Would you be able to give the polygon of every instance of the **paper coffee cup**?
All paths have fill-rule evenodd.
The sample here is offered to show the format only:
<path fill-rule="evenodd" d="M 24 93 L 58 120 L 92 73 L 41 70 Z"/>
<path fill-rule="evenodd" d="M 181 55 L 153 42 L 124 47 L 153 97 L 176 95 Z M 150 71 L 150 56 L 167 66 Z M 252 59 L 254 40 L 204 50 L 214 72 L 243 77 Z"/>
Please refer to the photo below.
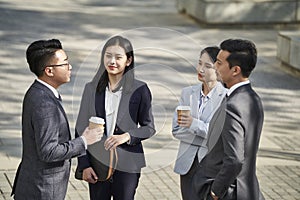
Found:
<path fill-rule="evenodd" d="M 103 128 L 105 123 L 104 119 L 99 117 L 91 117 L 89 120 L 89 129 L 93 129 L 98 127 Z"/>
<path fill-rule="evenodd" d="M 183 114 L 188 115 L 190 115 L 190 109 L 191 111 L 190 106 L 178 106 L 177 109 L 177 116 L 179 120 L 181 118 L 179 117 Z"/>

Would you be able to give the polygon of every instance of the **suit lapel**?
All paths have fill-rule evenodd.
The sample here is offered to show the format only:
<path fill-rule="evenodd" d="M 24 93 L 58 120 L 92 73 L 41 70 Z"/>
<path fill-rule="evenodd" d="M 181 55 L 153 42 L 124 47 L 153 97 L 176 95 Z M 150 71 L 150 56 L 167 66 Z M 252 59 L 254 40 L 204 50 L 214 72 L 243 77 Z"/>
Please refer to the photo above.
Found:
<path fill-rule="evenodd" d="M 96 116 L 100 117 L 104 119 L 106 119 L 105 104 L 105 91 L 100 93 L 98 92 L 96 92 L 95 95 L 95 104 Z"/>
<path fill-rule="evenodd" d="M 61 111 L 63 114 L 65 118 L 67 123 L 68 123 L 67 116 L 62 105 L 62 102 L 58 99 L 55 97 L 56 101 L 58 102 L 58 106 Z"/>
<path fill-rule="evenodd" d="M 130 112 L 128 110 L 129 101 L 132 94 L 131 92 L 124 92 L 123 90 L 120 102 L 117 116 L 116 125 L 119 124 L 126 113 L 126 112 Z M 100 93 L 98 92 L 96 92 L 95 100 L 95 104 L 96 116 L 100 117 L 106 120 L 105 103 L 105 91 Z"/>
<path fill-rule="evenodd" d="M 222 95 L 218 89 L 218 84 L 215 89 L 214 88 L 212 95 L 211 93 L 210 97 L 208 101 L 210 102 L 208 102 L 203 110 L 202 115 L 201 113 L 201 118 L 203 121 L 207 121 L 208 119 L 208 118 L 212 117 L 211 114 L 212 116 L 212 111 L 214 112 L 215 110 L 218 106 L 218 102 L 220 101 L 220 97 L 218 96 Z"/>
<path fill-rule="evenodd" d="M 50 89 L 41 83 L 36 80 L 35 79 L 34 86 L 46 92 L 49 96 L 51 98 L 55 101 L 56 101 L 59 108 L 63 114 L 67 121 L 67 117 L 62 105 L 62 103 L 53 93 Z"/>
<path fill-rule="evenodd" d="M 215 113 L 213 117 L 210 122 L 208 134 L 208 140 L 207 144 L 208 150 L 208 154 L 217 142 L 221 134 L 224 124 L 226 116 L 226 104 L 227 100 L 226 97 L 224 97 L 219 108 L 218 109 Z"/>
<path fill-rule="evenodd" d="M 231 93 L 229 97 L 224 97 L 224 98 L 219 108 L 214 115 L 210 123 L 208 134 L 208 143 L 207 141 L 208 149 L 208 153 L 214 147 L 218 140 L 222 132 L 224 126 L 226 115 L 226 107 L 227 101 L 228 101 L 237 93 L 239 93 L 247 90 L 251 90 L 251 85 L 249 84 L 245 84 L 247 85 L 243 85 L 237 88 Z"/>
<path fill-rule="evenodd" d="M 57 98 L 56 97 L 50 89 L 41 83 L 36 80 L 35 81 L 33 85 L 34 86 L 46 92 L 49 96 L 49 97 L 53 99 L 53 101 L 56 101 L 58 107 L 62 113 L 65 119 L 66 124 L 67 124 L 69 130 L 69 125 L 67 116 L 62 105 L 62 102 Z M 70 129 L 69 132 L 70 134 Z"/>
<path fill-rule="evenodd" d="M 131 92 L 124 92 L 123 90 L 120 102 L 117 116 L 116 125 L 120 123 L 125 114 L 129 112 L 129 106 L 128 108 L 129 104 L 130 98 L 132 94 Z"/>
<path fill-rule="evenodd" d="M 198 114 L 199 106 L 200 93 L 201 91 L 202 86 L 201 84 L 196 87 L 192 87 L 192 93 L 190 99 L 191 115 L 197 118 L 199 118 L 199 112 Z"/>
<path fill-rule="evenodd" d="M 225 94 L 224 88 L 222 84 L 221 83 L 217 83 L 216 87 L 213 92 L 210 99 L 209 98 L 210 103 L 206 106 L 210 106 L 210 108 L 208 109 L 204 109 L 203 111 L 203 115 L 208 117 L 212 117 L 211 114 L 212 110 L 213 112 L 213 113 L 219 108 L 220 102 L 221 100 L 222 102 L 222 98 Z"/>

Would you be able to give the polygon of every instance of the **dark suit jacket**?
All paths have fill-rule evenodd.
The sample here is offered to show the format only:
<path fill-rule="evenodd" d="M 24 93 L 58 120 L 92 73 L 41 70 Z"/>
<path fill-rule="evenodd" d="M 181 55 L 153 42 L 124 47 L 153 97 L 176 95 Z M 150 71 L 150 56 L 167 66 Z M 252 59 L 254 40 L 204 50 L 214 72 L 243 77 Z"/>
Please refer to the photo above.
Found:
<path fill-rule="evenodd" d="M 69 126 L 66 115 L 62 106 L 51 90 L 36 80 L 26 93 L 23 103 L 22 124 L 22 139 L 23 145 L 22 160 L 17 173 L 15 180 L 12 194 L 15 194 L 14 199 L 31 200 L 51 200 L 49 199 L 62 200 L 65 198 L 70 171 L 70 158 L 85 154 L 85 148 L 83 140 L 79 138 L 71 140 Z"/>
<path fill-rule="evenodd" d="M 258 181 L 256 175 L 256 158 L 263 122 L 263 109 L 261 101 L 259 97 L 252 89 L 250 83 L 238 88 L 227 98 L 227 102 L 223 101 L 220 108 L 215 114 L 211 122 L 209 130 L 208 147 L 208 153 L 200 164 L 201 166 L 194 178 L 196 190 L 198 191 L 202 189 L 200 185 L 202 185 L 201 181 L 210 183 L 208 185 L 215 194 L 223 199 L 231 199 L 254 200 L 263 199 L 259 187 Z"/>
<path fill-rule="evenodd" d="M 153 114 L 152 116 L 151 102 L 152 98 L 151 93 L 147 85 L 143 82 L 134 79 L 130 91 L 122 91 L 122 93 L 117 116 L 116 124 L 113 135 L 121 134 L 128 132 L 130 135 L 130 144 L 125 143 L 117 147 L 118 157 L 118 162 L 117 169 L 121 171 L 139 173 L 142 167 L 146 166 L 144 156 L 143 147 L 141 141 L 150 137 L 155 133 Z M 104 119 L 106 118 L 105 107 L 105 91 L 101 93 L 97 92 L 96 91 L 95 83 L 91 82 L 86 85 L 82 97 L 80 109 L 77 120 L 76 127 L 76 132 L 78 133 L 82 132 L 83 128 L 88 125 L 88 121 L 90 117 L 95 115 Z M 98 146 L 97 148 L 98 142 L 88 147 L 88 154 L 78 158 L 78 169 L 81 170 L 91 166 L 89 160 L 89 154 L 96 155 L 100 153 Z M 104 130 L 104 131 L 106 135 L 106 130 Z"/>

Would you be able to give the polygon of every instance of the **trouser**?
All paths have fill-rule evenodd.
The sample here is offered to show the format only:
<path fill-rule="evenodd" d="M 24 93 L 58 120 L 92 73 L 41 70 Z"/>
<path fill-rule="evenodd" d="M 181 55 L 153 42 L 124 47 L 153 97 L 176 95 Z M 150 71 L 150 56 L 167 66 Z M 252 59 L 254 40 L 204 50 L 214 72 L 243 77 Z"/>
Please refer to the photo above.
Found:
<path fill-rule="evenodd" d="M 197 154 L 192 165 L 190 169 L 187 174 L 183 175 L 180 176 L 180 182 L 182 198 L 184 200 L 195 200 L 199 198 L 195 192 L 192 182 L 193 178 L 194 175 L 197 170 L 199 164 Z"/>
<path fill-rule="evenodd" d="M 111 200 L 111 197 L 113 197 L 113 200 L 133 200 L 136 192 L 136 188 L 137 188 L 140 176 L 140 173 L 129 173 L 116 170 L 115 171 L 111 179 L 106 181 L 100 182 L 100 181 L 95 184 L 89 184 L 90 199 L 93 200 Z"/>

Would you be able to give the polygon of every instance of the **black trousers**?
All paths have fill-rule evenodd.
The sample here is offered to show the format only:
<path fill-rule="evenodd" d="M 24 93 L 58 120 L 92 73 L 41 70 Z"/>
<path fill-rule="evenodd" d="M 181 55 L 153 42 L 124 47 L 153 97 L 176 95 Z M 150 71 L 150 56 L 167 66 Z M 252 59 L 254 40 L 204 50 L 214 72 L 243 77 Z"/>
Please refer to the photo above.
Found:
<path fill-rule="evenodd" d="M 198 168 L 199 163 L 198 161 L 198 157 L 197 154 L 192 165 L 190 169 L 187 174 L 183 175 L 180 175 L 180 182 L 182 198 L 184 200 L 196 200 L 199 198 L 196 193 L 193 187 L 192 181 L 193 179 L 193 177 Z"/>
<path fill-rule="evenodd" d="M 98 182 L 95 184 L 89 184 L 90 199 L 93 200 L 111 200 L 111 197 L 113 197 L 113 200 L 133 200 L 135 195 L 137 186 L 138 186 L 140 175 L 140 173 L 129 173 L 116 170 L 115 171 L 111 180 L 106 181 L 102 182 Z"/>

